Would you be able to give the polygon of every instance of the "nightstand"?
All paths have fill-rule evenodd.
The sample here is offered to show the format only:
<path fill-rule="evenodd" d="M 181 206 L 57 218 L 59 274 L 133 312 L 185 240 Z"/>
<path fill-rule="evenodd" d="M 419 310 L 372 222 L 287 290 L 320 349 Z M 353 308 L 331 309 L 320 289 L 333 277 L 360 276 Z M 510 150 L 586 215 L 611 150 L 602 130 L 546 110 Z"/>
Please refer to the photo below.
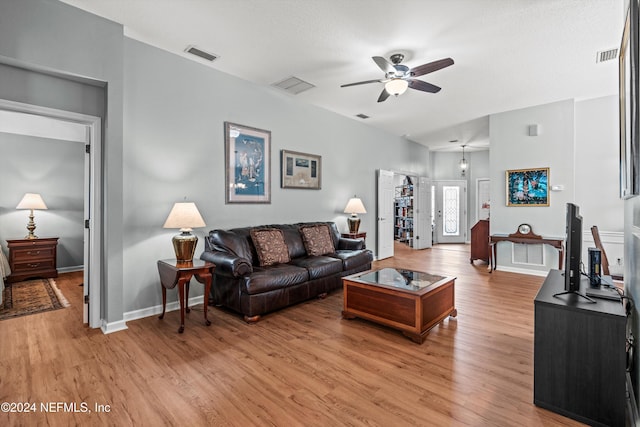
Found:
<path fill-rule="evenodd" d="M 58 276 L 56 265 L 56 258 L 58 237 L 52 237 L 50 238 L 24 239 L 7 239 L 9 254 L 9 261 L 11 273 L 7 280 L 10 283 L 16 282 L 31 278 L 53 278 Z"/>
<path fill-rule="evenodd" d="M 157 262 L 161 283 L 163 306 L 163 310 L 158 319 L 163 319 L 165 313 L 166 303 L 166 289 L 173 289 L 177 284 L 178 288 L 181 322 L 178 332 L 181 333 L 184 331 L 184 320 L 185 312 L 190 312 L 188 305 L 188 299 L 190 279 L 194 276 L 197 281 L 205 285 L 204 301 L 203 306 L 205 324 L 208 326 L 211 324 L 207 317 L 208 300 L 212 282 L 212 275 L 215 268 L 215 264 L 197 259 L 189 262 L 179 262 L 175 259 L 165 259 Z"/>

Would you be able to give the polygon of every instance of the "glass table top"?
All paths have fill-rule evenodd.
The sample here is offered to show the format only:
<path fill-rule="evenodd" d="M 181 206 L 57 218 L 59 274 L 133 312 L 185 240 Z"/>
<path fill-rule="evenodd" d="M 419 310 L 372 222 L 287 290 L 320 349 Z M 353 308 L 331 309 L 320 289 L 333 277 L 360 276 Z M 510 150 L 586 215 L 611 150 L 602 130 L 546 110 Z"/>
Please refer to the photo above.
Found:
<path fill-rule="evenodd" d="M 445 279 L 446 277 L 427 273 L 401 269 L 389 268 L 382 269 L 370 272 L 357 276 L 352 277 L 352 280 L 377 285 L 383 285 L 406 290 L 417 291 Z"/>

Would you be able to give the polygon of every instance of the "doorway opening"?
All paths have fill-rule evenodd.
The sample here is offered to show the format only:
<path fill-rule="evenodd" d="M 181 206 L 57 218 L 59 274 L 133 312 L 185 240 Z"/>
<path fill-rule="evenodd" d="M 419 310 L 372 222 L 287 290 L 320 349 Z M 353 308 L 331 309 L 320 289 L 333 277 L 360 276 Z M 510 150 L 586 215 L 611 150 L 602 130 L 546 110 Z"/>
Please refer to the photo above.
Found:
<path fill-rule="evenodd" d="M 83 258 L 85 308 L 83 321 L 93 328 L 102 327 L 102 322 L 100 306 L 101 288 L 101 267 L 102 251 L 101 247 L 102 225 L 101 217 L 102 213 L 102 178 L 101 155 L 102 150 L 101 127 L 101 118 L 62 110 L 5 100 L 0 100 L 0 114 L 12 118 L 7 123 L 15 124 L 21 120 L 41 120 L 49 124 L 41 127 L 25 126 L 23 130 L 14 129 L 13 132 L 21 132 L 26 135 L 38 128 L 40 133 L 34 136 L 51 137 L 54 129 L 63 128 L 67 130 L 73 129 L 70 134 L 81 135 L 76 138 L 69 138 L 70 141 L 84 143 L 77 148 L 86 152 L 84 163 L 84 184 L 83 209 L 84 213 Z"/>
<path fill-rule="evenodd" d="M 379 170 L 378 174 L 377 227 L 377 248 L 376 259 L 382 259 L 394 256 L 394 243 L 399 242 L 414 249 L 422 249 L 431 247 L 432 239 L 432 219 L 430 206 L 431 194 L 431 182 L 425 177 L 421 177 L 407 173 Z"/>

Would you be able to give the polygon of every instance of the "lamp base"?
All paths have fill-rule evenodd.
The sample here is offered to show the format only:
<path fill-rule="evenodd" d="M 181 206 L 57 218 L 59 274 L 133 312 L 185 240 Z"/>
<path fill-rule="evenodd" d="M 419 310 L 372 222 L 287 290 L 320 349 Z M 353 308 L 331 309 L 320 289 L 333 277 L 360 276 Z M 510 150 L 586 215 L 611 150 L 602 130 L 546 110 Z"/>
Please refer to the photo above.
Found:
<path fill-rule="evenodd" d="M 359 217 L 358 218 L 356 214 L 351 214 L 353 215 L 348 218 L 348 222 L 349 232 L 352 233 L 358 233 L 359 226 L 361 221 Z"/>
<path fill-rule="evenodd" d="M 192 262 L 198 238 L 194 235 L 187 231 L 183 231 L 182 233 L 177 235 L 172 238 L 172 241 L 177 261 L 180 262 Z"/>
<path fill-rule="evenodd" d="M 38 236 L 34 234 L 36 227 L 34 220 L 34 216 L 33 209 L 31 209 L 29 217 L 29 221 L 27 225 L 28 235 L 24 237 L 26 238 L 24 239 L 36 239 L 39 237 Z"/>

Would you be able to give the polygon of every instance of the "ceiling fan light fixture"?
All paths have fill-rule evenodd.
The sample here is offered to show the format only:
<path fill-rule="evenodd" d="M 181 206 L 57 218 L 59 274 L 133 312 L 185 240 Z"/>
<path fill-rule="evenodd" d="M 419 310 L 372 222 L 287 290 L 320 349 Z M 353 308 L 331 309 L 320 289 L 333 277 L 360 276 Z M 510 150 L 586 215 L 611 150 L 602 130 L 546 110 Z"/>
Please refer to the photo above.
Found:
<path fill-rule="evenodd" d="M 385 84 L 385 89 L 389 94 L 397 96 L 403 94 L 407 90 L 408 86 L 408 81 L 398 78 L 396 78 L 391 80 Z"/>

